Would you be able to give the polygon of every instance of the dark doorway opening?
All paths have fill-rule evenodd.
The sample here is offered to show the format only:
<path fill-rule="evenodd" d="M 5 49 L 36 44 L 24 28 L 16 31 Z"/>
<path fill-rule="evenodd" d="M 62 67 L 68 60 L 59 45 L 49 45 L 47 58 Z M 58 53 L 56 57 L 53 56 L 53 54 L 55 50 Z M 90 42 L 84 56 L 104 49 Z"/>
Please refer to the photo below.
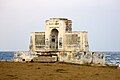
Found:
<path fill-rule="evenodd" d="M 53 29 L 51 30 L 50 41 L 50 48 L 53 50 L 58 50 L 58 35 L 59 31 L 57 29 Z"/>

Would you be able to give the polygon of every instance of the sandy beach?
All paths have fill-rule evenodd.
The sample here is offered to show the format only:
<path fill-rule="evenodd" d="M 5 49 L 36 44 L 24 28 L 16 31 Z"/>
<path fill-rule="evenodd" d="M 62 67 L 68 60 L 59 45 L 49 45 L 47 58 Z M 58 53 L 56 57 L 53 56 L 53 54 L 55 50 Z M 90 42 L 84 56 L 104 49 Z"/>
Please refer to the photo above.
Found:
<path fill-rule="evenodd" d="M 89 66 L 77 65 L 61 63 L 20 63 L 16 62 L 18 63 L 12 62 L 0 62 L 0 80 L 120 80 L 120 69 L 108 67 L 97 67 Z"/>

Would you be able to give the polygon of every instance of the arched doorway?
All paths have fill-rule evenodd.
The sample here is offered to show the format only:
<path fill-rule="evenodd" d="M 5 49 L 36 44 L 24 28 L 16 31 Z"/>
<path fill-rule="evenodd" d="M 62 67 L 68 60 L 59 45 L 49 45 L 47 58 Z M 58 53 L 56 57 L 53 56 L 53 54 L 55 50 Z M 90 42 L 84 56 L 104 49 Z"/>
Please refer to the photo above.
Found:
<path fill-rule="evenodd" d="M 51 30 L 50 39 L 50 49 L 53 50 L 58 50 L 58 33 L 59 33 L 57 29 L 53 29 Z"/>

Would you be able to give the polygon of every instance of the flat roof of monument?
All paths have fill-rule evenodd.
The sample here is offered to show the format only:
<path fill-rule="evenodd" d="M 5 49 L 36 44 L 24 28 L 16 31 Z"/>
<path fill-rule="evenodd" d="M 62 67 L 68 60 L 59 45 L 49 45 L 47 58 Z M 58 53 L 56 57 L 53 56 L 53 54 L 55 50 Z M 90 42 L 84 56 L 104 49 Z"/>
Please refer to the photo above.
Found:
<path fill-rule="evenodd" d="M 30 32 L 33 33 L 45 33 L 43 32 Z"/>
<path fill-rule="evenodd" d="M 77 33 L 89 33 L 86 31 L 74 31 L 70 32 L 66 32 L 69 33 L 74 33 L 72 34 Z"/>
<path fill-rule="evenodd" d="M 51 20 L 55 19 L 64 20 L 69 20 L 66 18 L 48 18 Z"/>
<path fill-rule="evenodd" d="M 33 33 L 46 33 L 44 32 L 30 32 Z"/>

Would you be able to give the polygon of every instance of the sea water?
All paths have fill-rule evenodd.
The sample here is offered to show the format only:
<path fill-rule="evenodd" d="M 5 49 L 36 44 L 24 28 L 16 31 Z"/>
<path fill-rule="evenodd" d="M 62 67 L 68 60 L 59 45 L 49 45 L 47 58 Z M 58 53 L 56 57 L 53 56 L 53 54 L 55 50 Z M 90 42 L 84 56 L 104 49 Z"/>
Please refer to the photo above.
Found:
<path fill-rule="evenodd" d="M 120 52 L 103 52 L 105 57 L 105 60 L 107 64 L 119 65 L 120 63 Z"/>
<path fill-rule="evenodd" d="M 0 61 L 13 61 L 14 53 L 13 51 L 0 51 Z"/>

